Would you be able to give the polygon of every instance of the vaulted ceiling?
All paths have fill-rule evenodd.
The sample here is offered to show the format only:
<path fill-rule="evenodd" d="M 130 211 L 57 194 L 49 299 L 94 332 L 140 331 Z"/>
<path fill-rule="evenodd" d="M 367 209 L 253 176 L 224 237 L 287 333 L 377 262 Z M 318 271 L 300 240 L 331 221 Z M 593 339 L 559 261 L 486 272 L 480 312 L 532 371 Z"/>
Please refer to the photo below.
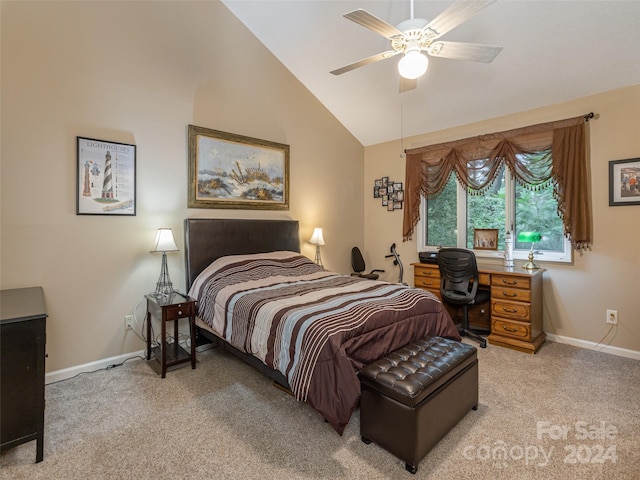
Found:
<path fill-rule="evenodd" d="M 345 13 L 361 8 L 394 26 L 410 17 L 410 0 L 222 0 L 225 4 L 249 29 L 326 107 L 365 146 L 558 103 L 630 85 L 640 84 L 640 0 L 577 1 L 499 0 L 485 8 L 466 22 L 442 36 L 442 40 L 500 45 L 504 49 L 493 62 L 488 64 L 431 57 L 427 73 L 418 80 L 418 88 L 399 94 L 398 56 L 365 66 L 339 76 L 331 75 L 330 71 L 389 49 L 389 40 L 343 17 Z M 450 1 L 415 0 L 415 16 L 431 20 L 455 2 Z"/>

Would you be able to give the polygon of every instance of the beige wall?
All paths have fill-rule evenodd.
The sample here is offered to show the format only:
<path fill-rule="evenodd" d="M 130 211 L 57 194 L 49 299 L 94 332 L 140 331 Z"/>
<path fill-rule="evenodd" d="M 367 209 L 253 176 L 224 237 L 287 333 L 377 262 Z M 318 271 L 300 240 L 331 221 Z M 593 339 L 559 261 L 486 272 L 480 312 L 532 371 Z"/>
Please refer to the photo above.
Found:
<path fill-rule="evenodd" d="M 386 268 L 385 278 L 395 282 L 397 271 L 385 256 L 394 241 L 406 266 L 405 280 L 411 281 L 417 256 L 414 242 L 401 243 L 402 211 L 386 212 L 371 195 L 374 179 L 386 176 L 404 183 L 404 161 L 400 141 L 363 148 L 297 80 L 219 2 L 1 2 L 1 195 L 0 284 L 3 289 L 43 285 L 50 315 L 47 331 L 48 371 L 54 371 L 142 349 L 142 342 L 123 329 L 123 317 L 134 309 L 141 320 L 143 295 L 153 289 L 160 269 L 160 257 L 148 253 L 158 227 L 172 227 L 181 250 L 184 217 L 294 218 L 300 221 L 302 240 L 309 237 L 314 226 L 322 226 L 327 244 L 321 251 L 327 268 L 348 273 L 350 246 L 361 245 L 369 268 Z M 569 266 L 549 264 L 545 279 L 545 331 L 597 343 L 608 331 L 603 319 L 606 308 L 618 309 L 620 325 L 611 345 L 640 351 L 640 318 L 634 293 L 640 268 L 638 206 L 608 207 L 608 160 L 640 157 L 640 86 L 581 100 L 404 140 L 405 148 L 582 114 L 594 110 L 601 118 L 590 123 L 595 235 L 594 248 Z M 286 212 L 187 209 L 187 124 L 193 124 L 291 145 L 291 210 Z M 137 145 L 137 217 L 96 217 L 75 215 L 76 135 Z M 183 253 L 169 255 L 169 269 L 176 288 L 184 289 Z M 312 258 L 314 247 L 302 242 L 302 252 Z"/>
<path fill-rule="evenodd" d="M 184 217 L 292 218 L 300 221 L 301 239 L 308 240 L 315 226 L 323 227 L 326 244 L 322 251 L 326 267 L 348 273 L 350 246 L 363 243 L 363 148 L 311 94 L 218 2 L 2 2 L 1 99 L 1 285 L 3 289 L 43 285 L 49 312 L 47 343 L 49 372 L 139 350 L 144 346 L 132 333 L 125 333 L 123 319 L 155 285 L 160 269 L 160 256 L 149 253 L 157 227 L 171 227 L 182 251 Z M 288 212 L 187 209 L 187 127 L 188 123 L 291 145 L 291 208 Z M 129 217 L 75 215 L 76 135 L 137 145 L 137 216 Z M 169 255 L 169 272 L 176 288 L 184 289 L 183 252 Z M 302 253 L 313 259 L 313 246 L 302 242 Z M 135 312 L 141 321 L 144 308 L 143 302 Z"/>
<path fill-rule="evenodd" d="M 624 349 L 640 352 L 640 310 L 637 299 L 640 274 L 640 206 L 608 207 L 608 161 L 640 157 L 640 85 L 561 104 L 433 133 L 404 139 L 404 147 L 409 148 L 585 114 L 592 111 L 598 114 L 600 119 L 589 121 L 593 202 L 594 238 L 593 249 L 582 256 L 576 254 L 572 265 L 539 262 L 547 269 L 544 282 L 544 330 L 549 333 L 598 344 L 610 328 L 605 323 L 606 308 L 618 310 L 619 322 L 617 329 L 607 335 L 603 343 Z M 384 176 L 404 181 L 404 159 L 400 158 L 400 141 L 365 147 L 364 201 L 365 217 L 365 247 L 368 257 L 375 259 L 376 265 L 383 265 L 382 259 L 393 241 L 401 245 L 399 251 L 406 267 L 405 279 L 411 282 L 413 278 L 413 268 L 407 265 L 418 260 L 415 241 L 402 243 L 402 211 L 388 212 L 370 194 L 375 179 Z M 385 276 L 391 280 L 395 279 L 396 271 Z M 387 269 L 394 268 L 388 260 L 384 265 Z"/>

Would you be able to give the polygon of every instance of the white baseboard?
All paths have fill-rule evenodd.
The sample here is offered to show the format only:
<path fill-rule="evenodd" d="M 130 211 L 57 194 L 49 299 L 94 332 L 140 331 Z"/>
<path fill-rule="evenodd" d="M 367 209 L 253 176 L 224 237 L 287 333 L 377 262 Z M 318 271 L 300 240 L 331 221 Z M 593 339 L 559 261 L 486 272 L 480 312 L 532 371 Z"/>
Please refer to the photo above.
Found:
<path fill-rule="evenodd" d="M 83 373 L 91 372 L 104 369 L 110 366 L 119 364 L 128 359 L 136 356 L 145 357 L 145 350 L 142 350 L 108 358 L 107 358 L 81 365 L 67 368 L 45 374 L 45 384 L 53 383 L 59 381 L 71 378 Z"/>
<path fill-rule="evenodd" d="M 59 381 L 71 378 L 78 375 L 78 374 L 92 372 L 110 367 L 111 366 L 120 364 L 126 360 L 133 357 L 146 357 L 146 349 L 116 356 L 98 360 L 85 364 L 71 367 L 45 374 L 45 384 L 53 383 Z M 212 344 L 205 344 L 195 348 L 198 353 L 214 347 Z M 189 349 L 186 345 L 181 342 L 184 348 Z"/>
<path fill-rule="evenodd" d="M 47 373 L 45 376 L 45 384 L 53 383 L 59 381 L 71 378 L 81 373 L 91 372 L 119 364 L 130 358 L 138 356 L 145 357 L 145 350 L 139 351 L 99 360 L 85 364 Z M 559 343 L 565 343 L 574 346 L 634 359 L 640 360 L 640 352 L 606 345 L 599 345 L 593 342 L 547 333 L 547 340 Z M 200 352 L 212 347 L 211 343 L 196 348 Z"/>
<path fill-rule="evenodd" d="M 638 351 L 605 345 L 579 339 L 547 333 L 547 339 L 557 343 L 565 343 L 574 346 L 587 349 L 611 354 L 624 357 L 640 360 L 640 352 Z"/>

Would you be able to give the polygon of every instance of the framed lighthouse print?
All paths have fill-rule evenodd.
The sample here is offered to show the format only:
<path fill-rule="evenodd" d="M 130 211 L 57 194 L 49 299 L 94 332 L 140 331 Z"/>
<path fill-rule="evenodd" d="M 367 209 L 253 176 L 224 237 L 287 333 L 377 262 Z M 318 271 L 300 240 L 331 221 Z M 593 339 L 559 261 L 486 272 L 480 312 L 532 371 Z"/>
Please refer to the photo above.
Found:
<path fill-rule="evenodd" d="M 77 156 L 76 215 L 136 215 L 136 145 L 112 142 L 81 137 L 77 137 Z"/>

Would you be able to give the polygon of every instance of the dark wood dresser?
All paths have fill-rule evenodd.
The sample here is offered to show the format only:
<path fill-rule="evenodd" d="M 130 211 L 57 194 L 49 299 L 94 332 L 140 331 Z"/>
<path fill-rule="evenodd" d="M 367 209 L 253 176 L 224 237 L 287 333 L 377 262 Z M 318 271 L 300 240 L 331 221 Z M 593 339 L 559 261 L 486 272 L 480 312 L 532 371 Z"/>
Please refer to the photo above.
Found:
<path fill-rule="evenodd" d="M 46 326 L 47 313 L 43 289 L 40 287 L 0 290 L 0 450 L 5 450 L 30 441 L 36 440 L 36 462 L 43 461 L 44 421 L 44 410 L 45 402 L 44 393 Z"/>

